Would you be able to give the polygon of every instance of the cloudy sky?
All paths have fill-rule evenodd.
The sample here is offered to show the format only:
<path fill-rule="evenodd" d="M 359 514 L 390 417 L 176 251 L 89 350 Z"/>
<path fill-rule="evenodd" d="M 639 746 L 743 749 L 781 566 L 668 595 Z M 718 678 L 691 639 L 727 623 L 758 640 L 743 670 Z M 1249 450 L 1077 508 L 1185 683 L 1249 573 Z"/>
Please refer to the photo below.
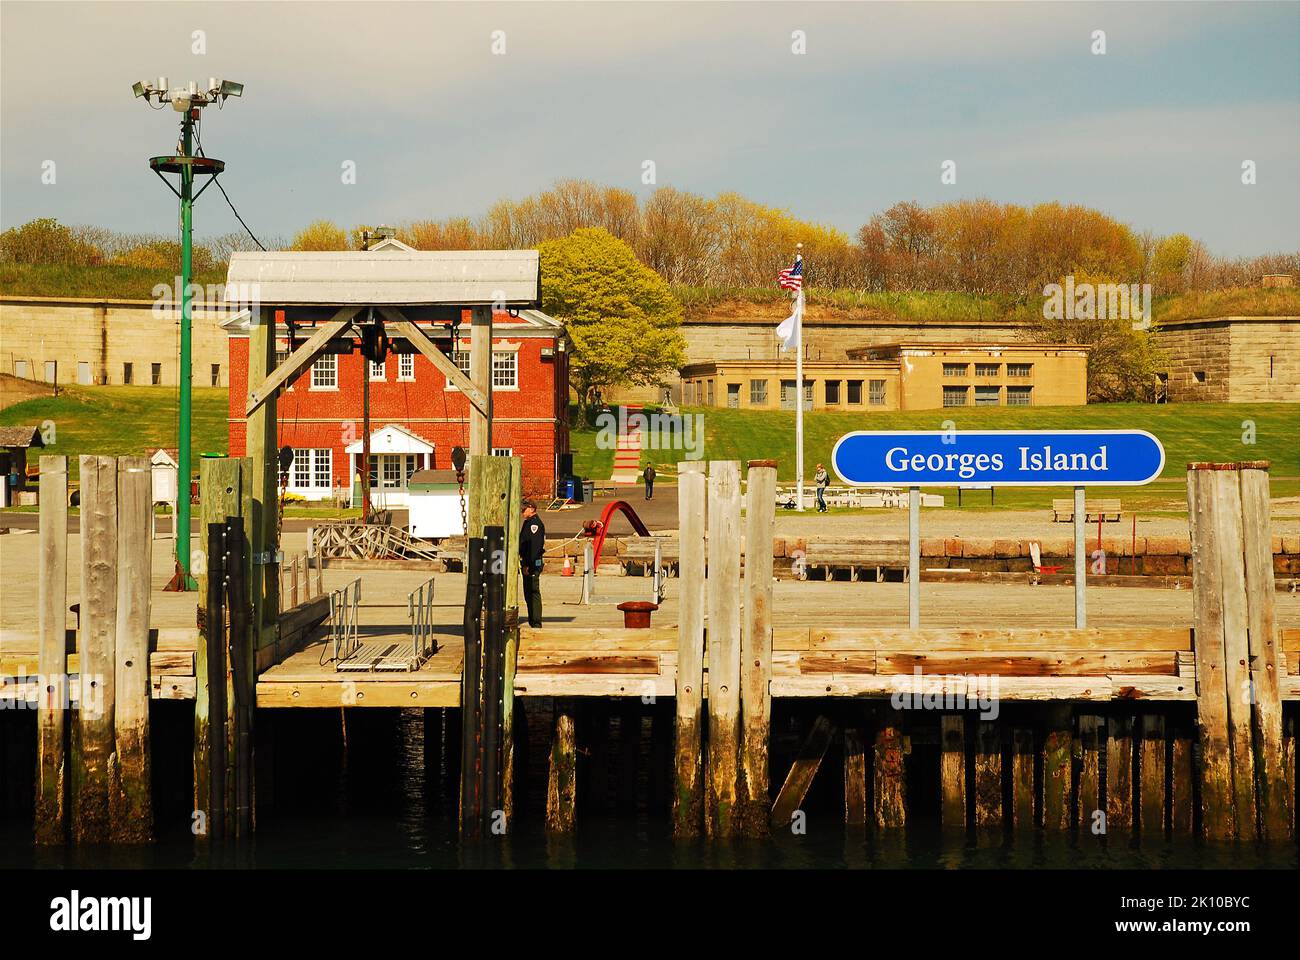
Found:
<path fill-rule="evenodd" d="M 5 0 L 0 5 L 0 227 L 43 216 L 131 231 L 168 232 L 175 227 L 175 201 L 144 163 L 175 145 L 177 115 L 132 100 L 131 83 L 165 73 L 173 84 L 217 75 L 245 83 L 245 96 L 204 119 L 204 147 L 229 165 L 222 182 L 255 233 L 286 236 L 316 217 L 348 224 L 481 214 L 495 199 L 531 194 L 564 177 L 585 178 L 647 194 L 642 164 L 654 160 L 657 182 L 709 195 L 728 190 L 849 231 L 898 200 L 933 202 L 975 196 L 1022 203 L 1055 200 L 1093 205 L 1139 228 L 1192 233 L 1222 255 L 1300 249 L 1300 3 L 863 3 L 859 4 L 701 3 L 28 3 Z M 195 220 L 200 236 L 239 229 L 219 193 L 202 198 Z M 957 183 L 939 180 L 946 159 L 956 162 Z M 1256 184 L 1241 184 L 1245 160 L 1256 163 Z M 42 184 L 42 164 L 55 161 L 56 183 Z M 803 31 L 807 53 L 792 52 L 792 32 Z M 1105 31 L 1105 55 L 1093 54 L 1096 30 Z M 504 31 L 505 54 L 493 53 L 494 31 Z M 356 184 L 341 182 L 347 161 L 356 166 Z"/>

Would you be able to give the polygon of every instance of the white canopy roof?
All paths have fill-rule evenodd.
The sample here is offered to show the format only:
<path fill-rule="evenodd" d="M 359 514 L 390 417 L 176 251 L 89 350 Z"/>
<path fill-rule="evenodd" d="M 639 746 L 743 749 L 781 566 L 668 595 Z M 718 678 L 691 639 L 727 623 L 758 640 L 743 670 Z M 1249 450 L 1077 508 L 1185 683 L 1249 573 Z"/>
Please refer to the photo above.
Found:
<path fill-rule="evenodd" d="M 434 453 L 435 445 L 400 426 L 390 424 L 373 433 L 370 440 L 371 454 L 411 454 Z M 363 441 L 359 439 L 344 448 L 346 454 L 361 454 L 363 450 Z"/>
<path fill-rule="evenodd" d="M 367 251 L 233 252 L 227 275 L 227 300 L 239 302 L 257 301 L 264 305 L 441 304 L 467 306 L 492 303 L 512 307 L 533 307 L 540 303 L 538 251 L 532 250 L 417 251 L 388 248 Z"/>

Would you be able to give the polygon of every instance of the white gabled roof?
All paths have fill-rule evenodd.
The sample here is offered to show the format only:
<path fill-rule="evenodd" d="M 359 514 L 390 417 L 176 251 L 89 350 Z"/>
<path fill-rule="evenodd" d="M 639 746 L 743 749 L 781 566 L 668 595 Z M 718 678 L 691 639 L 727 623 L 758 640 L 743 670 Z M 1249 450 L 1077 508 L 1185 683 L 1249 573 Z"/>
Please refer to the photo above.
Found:
<path fill-rule="evenodd" d="M 470 305 L 498 303 L 505 306 L 531 308 L 540 302 L 539 257 L 537 250 L 414 251 L 389 247 L 372 251 L 233 252 L 227 278 L 227 300 L 246 303 L 252 298 L 264 305 L 319 304 L 332 305 L 429 304 Z"/>
<path fill-rule="evenodd" d="M 435 445 L 405 428 L 398 425 L 389 424 L 371 434 L 370 442 L 371 454 L 403 454 L 434 453 Z M 361 454 L 363 450 L 363 441 L 359 439 L 345 447 L 346 454 Z"/>

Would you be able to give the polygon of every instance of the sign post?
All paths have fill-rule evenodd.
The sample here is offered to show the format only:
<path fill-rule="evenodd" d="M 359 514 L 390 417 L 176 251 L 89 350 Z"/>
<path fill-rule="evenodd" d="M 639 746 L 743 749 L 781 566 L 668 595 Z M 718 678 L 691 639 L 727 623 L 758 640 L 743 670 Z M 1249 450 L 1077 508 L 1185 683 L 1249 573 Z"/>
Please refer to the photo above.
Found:
<path fill-rule="evenodd" d="M 1065 486 L 1074 487 L 1075 627 L 1086 627 L 1085 485 L 1132 486 L 1147 484 L 1160 476 L 1165 464 L 1165 451 L 1157 438 L 1142 430 L 1072 430 L 1064 431 L 939 431 L 923 432 L 857 431 L 841 437 L 832 451 L 832 465 L 843 482 L 855 486 L 909 486 L 909 622 L 912 629 L 919 628 L 920 532 L 920 487 L 927 486 L 995 485 L 1000 486 Z"/>

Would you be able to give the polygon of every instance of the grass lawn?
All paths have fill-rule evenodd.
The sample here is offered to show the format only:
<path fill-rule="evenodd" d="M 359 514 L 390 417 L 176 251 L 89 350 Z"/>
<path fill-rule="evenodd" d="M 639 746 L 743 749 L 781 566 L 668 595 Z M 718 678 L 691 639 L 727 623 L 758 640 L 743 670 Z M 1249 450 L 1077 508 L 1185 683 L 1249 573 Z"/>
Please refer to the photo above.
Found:
<path fill-rule="evenodd" d="M 39 427 L 50 421 L 56 441 L 42 450 L 33 451 L 31 457 L 45 453 L 69 456 L 70 481 L 77 481 L 79 454 L 114 455 L 142 455 L 148 447 L 176 447 L 179 399 L 176 387 L 127 386 L 61 387 L 58 396 L 32 399 L 0 411 L 0 425 L 33 425 Z M 193 392 L 193 418 L 192 453 L 196 463 L 201 453 L 227 453 L 227 392 L 226 388 L 195 388 Z"/>

